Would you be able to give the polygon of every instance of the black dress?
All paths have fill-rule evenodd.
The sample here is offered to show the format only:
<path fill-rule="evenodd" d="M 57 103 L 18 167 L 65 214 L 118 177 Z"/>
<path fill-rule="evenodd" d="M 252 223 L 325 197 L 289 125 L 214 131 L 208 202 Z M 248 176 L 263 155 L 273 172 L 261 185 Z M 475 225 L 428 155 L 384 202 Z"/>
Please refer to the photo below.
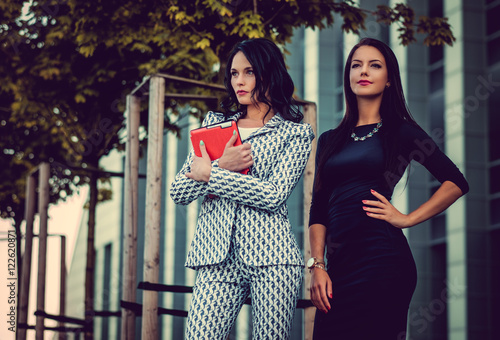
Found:
<path fill-rule="evenodd" d="M 327 270 L 333 284 L 333 297 L 330 301 L 331 309 L 328 313 L 317 311 L 315 321 L 313 339 L 353 340 L 378 339 L 405 339 L 408 308 L 416 283 L 416 267 L 407 241 L 401 230 L 384 221 L 368 217 L 363 209 L 362 200 L 376 200 L 369 189 L 377 191 L 390 200 L 396 183 L 401 177 L 410 160 L 416 160 L 427 168 L 441 183 L 448 180 L 458 185 L 464 194 L 468 191 L 468 184 L 458 169 L 423 130 L 406 122 L 399 127 L 397 139 L 400 147 L 398 172 L 394 173 L 384 171 L 384 155 L 382 145 L 382 130 L 363 141 L 354 141 L 351 137 L 343 149 L 328 159 L 322 171 L 322 184 L 318 190 L 314 189 L 310 214 L 310 225 L 318 223 L 327 226 L 326 245 Z M 321 135 L 318 142 L 317 155 L 325 151 L 325 141 L 336 131 L 330 130 Z M 372 131 L 376 124 L 355 127 L 356 136 L 363 136 Z"/>

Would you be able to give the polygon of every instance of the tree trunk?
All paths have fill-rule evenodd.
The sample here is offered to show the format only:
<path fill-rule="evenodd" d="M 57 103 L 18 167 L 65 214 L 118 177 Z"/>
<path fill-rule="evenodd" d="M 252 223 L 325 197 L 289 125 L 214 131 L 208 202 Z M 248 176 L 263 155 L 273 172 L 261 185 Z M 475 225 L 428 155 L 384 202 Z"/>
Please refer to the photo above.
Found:
<path fill-rule="evenodd" d="M 98 179 L 98 175 L 91 172 L 89 185 L 90 189 L 89 212 L 87 246 L 87 257 L 85 283 L 85 319 L 86 323 L 85 340 L 93 340 L 93 332 L 94 326 L 93 322 L 94 314 L 94 299 L 95 253 L 95 225 L 96 209 L 98 194 L 98 189 L 97 185 Z"/>
<path fill-rule="evenodd" d="M 17 325 L 19 325 L 20 296 L 21 286 L 20 284 L 22 276 L 22 265 L 23 265 L 21 248 L 22 246 L 22 234 L 20 228 L 22 222 L 22 218 L 19 222 L 16 217 L 14 220 L 13 226 L 15 230 L 16 236 L 16 258 L 17 272 L 18 286 L 16 300 L 18 302 L 16 307 L 17 311 Z"/>
<path fill-rule="evenodd" d="M 18 280 L 20 280 L 22 271 L 22 254 L 21 250 L 22 244 L 22 234 L 20 228 L 21 224 L 23 220 L 22 218 L 20 219 L 16 218 L 15 217 L 13 226 L 15 230 L 16 236 L 16 253 L 17 261 L 16 259 L 17 269 L 17 276 Z M 18 297 L 17 301 L 19 301 L 19 288 L 18 291 Z"/>
<path fill-rule="evenodd" d="M 25 226 L 24 254 L 21 260 L 20 256 L 18 262 L 22 264 L 22 271 L 20 266 L 21 275 L 19 281 L 18 314 L 18 328 L 16 334 L 16 340 L 26 340 L 27 330 L 26 328 L 19 328 L 19 324 L 27 324 L 28 317 L 29 295 L 29 291 L 31 279 L 32 253 L 33 239 L 33 226 L 36 207 L 36 178 L 32 172 L 26 177 L 26 190 L 24 214 Z M 21 249 L 20 245 L 21 237 L 18 240 L 18 249 Z"/>

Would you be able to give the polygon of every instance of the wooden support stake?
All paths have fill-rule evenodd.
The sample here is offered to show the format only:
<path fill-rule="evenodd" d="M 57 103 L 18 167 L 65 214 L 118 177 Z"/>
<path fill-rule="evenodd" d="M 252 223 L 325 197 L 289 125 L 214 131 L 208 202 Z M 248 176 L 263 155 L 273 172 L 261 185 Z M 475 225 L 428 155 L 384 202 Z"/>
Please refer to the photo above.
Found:
<path fill-rule="evenodd" d="M 137 218 L 138 212 L 138 184 L 139 162 L 139 131 L 140 109 L 140 97 L 129 95 L 127 97 L 127 138 L 126 145 L 125 176 L 124 183 L 125 187 L 124 208 L 124 237 L 123 262 L 122 301 L 136 303 L 137 270 L 137 234 L 138 222 Z M 122 308 L 121 339 L 128 340 L 133 340 L 135 337 L 135 320 L 136 316 L 133 310 Z"/>
<path fill-rule="evenodd" d="M 59 311 L 59 315 L 64 316 L 65 314 L 65 308 L 66 286 L 66 277 L 67 273 L 66 268 L 66 236 L 60 234 L 61 240 L 61 250 L 60 273 L 60 298 Z M 63 340 L 67 339 L 66 333 L 61 331 L 59 333 L 59 340 Z M 58 327 L 64 328 L 64 322 L 59 322 Z"/>
<path fill-rule="evenodd" d="M 37 291 L 37 310 L 41 311 L 45 311 L 45 294 L 46 272 L 47 237 L 48 229 L 48 217 L 49 195 L 49 186 L 50 164 L 45 162 L 40 164 L 39 169 L 39 198 L 38 202 L 39 222 L 39 238 L 38 274 Z M 44 340 L 44 316 L 37 316 L 35 329 L 36 333 L 36 340 Z"/>
<path fill-rule="evenodd" d="M 33 238 L 33 227 L 36 205 L 36 180 L 33 173 L 32 173 L 27 176 L 26 187 L 25 214 L 25 221 L 26 223 L 24 253 L 22 259 L 22 269 L 20 286 L 19 311 L 19 315 L 18 324 L 27 324 L 27 320 L 29 300 L 30 281 L 31 273 L 32 250 Z M 23 328 L 17 328 L 17 340 L 26 340 L 27 329 Z"/>
<path fill-rule="evenodd" d="M 315 162 L 317 138 L 316 107 L 315 103 L 308 103 L 303 106 L 304 110 L 304 122 L 310 124 L 316 137 L 313 141 L 311 153 L 304 172 L 304 198 L 303 202 L 304 206 L 304 256 L 306 260 L 310 258 L 311 254 L 309 239 L 309 212 L 312 196 L 313 185 L 315 169 Z M 313 332 L 314 320 L 316 308 L 314 307 L 309 307 L 304 310 L 304 340 L 311 340 Z M 311 275 L 307 269 L 306 270 L 304 283 L 305 291 L 305 299 L 310 299 L 310 287 Z"/>
<path fill-rule="evenodd" d="M 152 283 L 158 283 L 159 275 L 159 245 L 160 237 L 162 174 L 162 159 L 163 143 L 165 79 L 157 76 L 153 76 L 150 81 L 149 112 L 148 135 L 147 168 L 146 204 L 145 221 L 144 273 L 144 281 Z M 158 320 L 158 292 L 152 291 L 143 291 L 142 339 L 159 339 Z"/>

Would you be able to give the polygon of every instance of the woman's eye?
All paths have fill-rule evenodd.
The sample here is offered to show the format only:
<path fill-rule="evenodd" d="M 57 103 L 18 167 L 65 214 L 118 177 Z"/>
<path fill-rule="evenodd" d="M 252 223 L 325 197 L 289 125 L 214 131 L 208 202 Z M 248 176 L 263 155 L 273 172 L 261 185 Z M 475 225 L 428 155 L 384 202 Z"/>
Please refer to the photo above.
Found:
<path fill-rule="evenodd" d="M 239 74 L 236 72 L 231 72 L 231 76 L 234 77 L 235 77 Z"/>
<path fill-rule="evenodd" d="M 350 67 L 355 68 L 356 68 L 360 66 L 359 64 L 354 64 Z"/>
<path fill-rule="evenodd" d="M 379 68 L 381 68 L 381 65 L 377 64 L 373 64 L 372 67 Z"/>
<path fill-rule="evenodd" d="M 247 73 L 249 75 L 254 75 L 254 71 L 252 70 L 248 70 Z"/>

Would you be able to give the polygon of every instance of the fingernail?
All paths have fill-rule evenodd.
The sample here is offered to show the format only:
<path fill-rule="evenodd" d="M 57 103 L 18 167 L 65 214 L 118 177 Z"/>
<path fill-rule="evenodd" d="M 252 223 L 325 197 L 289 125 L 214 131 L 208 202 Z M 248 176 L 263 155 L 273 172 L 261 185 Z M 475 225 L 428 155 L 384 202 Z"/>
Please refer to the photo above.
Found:
<path fill-rule="evenodd" d="M 233 135 L 236 135 L 236 131 L 234 129 L 233 131 Z"/>
<path fill-rule="evenodd" d="M 370 190 L 372 193 L 375 192 L 373 189 Z"/>
<path fill-rule="evenodd" d="M 200 142 L 200 145 L 204 145 L 204 143 L 202 139 Z"/>
<path fill-rule="evenodd" d="M 366 200 L 362 200 L 362 203 L 366 203 L 367 201 Z"/>
<path fill-rule="evenodd" d="M 329 295 L 330 298 L 333 298 L 333 296 L 331 292 Z"/>

